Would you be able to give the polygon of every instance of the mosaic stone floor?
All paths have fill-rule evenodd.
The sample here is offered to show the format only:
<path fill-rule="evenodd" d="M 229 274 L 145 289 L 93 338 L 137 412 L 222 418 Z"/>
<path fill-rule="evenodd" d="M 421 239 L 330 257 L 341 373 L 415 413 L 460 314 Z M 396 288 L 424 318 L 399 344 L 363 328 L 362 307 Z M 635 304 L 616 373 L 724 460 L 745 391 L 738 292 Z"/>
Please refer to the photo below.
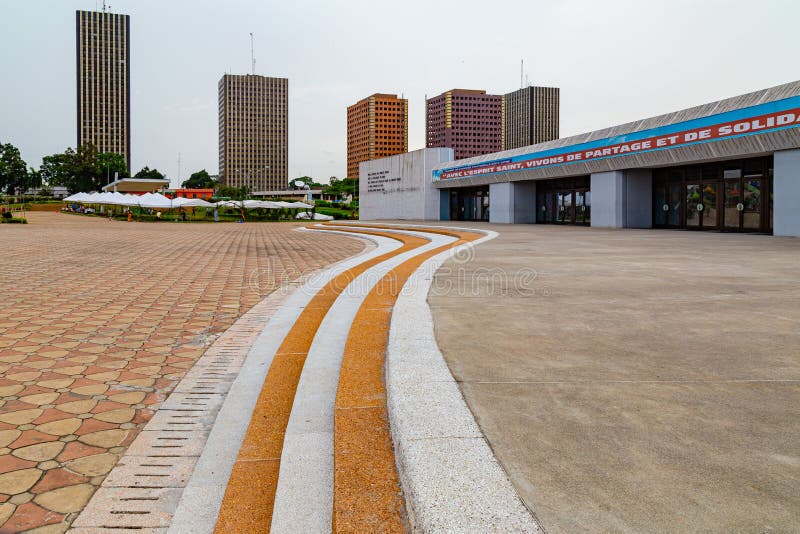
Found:
<path fill-rule="evenodd" d="M 128 223 L 58 213 L 32 213 L 27 226 L 0 225 L 0 517 L 0 532 L 64 532 L 129 444 L 179 380 L 220 333 L 280 283 L 362 251 L 363 243 L 346 237 L 293 231 L 298 225 L 279 223 L 221 224 Z"/>

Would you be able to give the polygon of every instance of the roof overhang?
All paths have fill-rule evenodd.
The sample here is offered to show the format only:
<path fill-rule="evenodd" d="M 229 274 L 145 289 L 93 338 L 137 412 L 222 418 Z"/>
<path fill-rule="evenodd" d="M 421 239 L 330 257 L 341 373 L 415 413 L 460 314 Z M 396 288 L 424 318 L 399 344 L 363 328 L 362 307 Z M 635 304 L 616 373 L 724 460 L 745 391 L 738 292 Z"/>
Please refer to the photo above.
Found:
<path fill-rule="evenodd" d="M 169 186 L 170 182 L 168 179 L 155 179 L 133 178 L 123 178 L 114 181 L 102 187 L 102 191 L 113 192 L 155 192 Z"/>
<path fill-rule="evenodd" d="M 664 167 L 757 156 L 800 147 L 800 80 L 784 85 L 672 113 L 606 129 L 526 147 L 435 165 L 433 171 L 433 185 L 437 188 L 465 187 L 512 181 L 551 179 L 630 169 Z"/>

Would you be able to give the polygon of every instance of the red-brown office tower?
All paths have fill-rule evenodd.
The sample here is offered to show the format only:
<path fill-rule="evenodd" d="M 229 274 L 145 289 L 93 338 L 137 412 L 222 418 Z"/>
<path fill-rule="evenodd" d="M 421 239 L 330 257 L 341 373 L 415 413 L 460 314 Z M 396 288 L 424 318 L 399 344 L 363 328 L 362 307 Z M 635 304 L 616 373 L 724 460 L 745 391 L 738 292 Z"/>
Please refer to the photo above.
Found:
<path fill-rule="evenodd" d="M 408 100 L 399 98 L 394 94 L 374 94 L 347 108 L 347 176 L 351 178 L 359 178 L 359 163 L 402 153 L 408 152 Z"/>
<path fill-rule="evenodd" d="M 455 159 L 462 159 L 500 151 L 503 145 L 502 139 L 503 129 L 503 95 L 489 95 L 483 90 L 475 90 L 453 89 L 435 97 L 426 100 L 426 144 L 427 148 L 448 147 L 453 149 Z"/>

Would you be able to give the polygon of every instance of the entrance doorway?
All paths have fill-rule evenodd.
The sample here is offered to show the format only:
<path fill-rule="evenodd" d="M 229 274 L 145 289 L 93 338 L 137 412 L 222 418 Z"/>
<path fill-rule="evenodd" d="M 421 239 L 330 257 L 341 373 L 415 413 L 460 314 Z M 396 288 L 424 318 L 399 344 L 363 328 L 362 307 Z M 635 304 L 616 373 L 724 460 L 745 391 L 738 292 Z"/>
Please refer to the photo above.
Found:
<path fill-rule="evenodd" d="M 687 228 L 714 230 L 719 228 L 718 193 L 720 189 L 720 182 L 706 182 L 704 183 L 688 183 L 685 185 L 686 203 L 686 218 L 685 223 Z"/>
<path fill-rule="evenodd" d="M 771 199 L 772 157 L 763 157 L 698 166 L 691 166 L 654 170 L 653 209 L 654 227 L 741 232 L 761 232 L 768 233 L 772 231 L 772 203 Z"/>
<path fill-rule="evenodd" d="M 589 177 L 581 177 L 559 180 L 537 181 L 537 189 L 536 222 L 542 224 L 562 224 L 589 225 L 591 221 L 591 192 L 589 186 Z"/>
<path fill-rule="evenodd" d="M 487 185 L 482 187 L 460 188 L 455 188 L 450 190 L 450 220 L 469 221 L 489 221 L 489 189 Z"/>

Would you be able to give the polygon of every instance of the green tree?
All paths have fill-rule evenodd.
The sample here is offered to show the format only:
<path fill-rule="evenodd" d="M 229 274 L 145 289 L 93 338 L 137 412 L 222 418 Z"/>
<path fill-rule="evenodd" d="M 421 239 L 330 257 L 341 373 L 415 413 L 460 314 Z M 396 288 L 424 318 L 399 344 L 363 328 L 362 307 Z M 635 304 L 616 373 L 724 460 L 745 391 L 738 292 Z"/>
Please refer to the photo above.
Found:
<path fill-rule="evenodd" d="M 76 151 L 69 147 L 62 153 L 44 157 L 39 172 L 43 181 L 51 186 L 65 186 L 70 193 L 96 191 L 100 189 L 114 178 L 115 173 L 121 178 L 129 176 L 126 163 L 122 155 L 113 153 L 98 153 L 96 147 L 90 143 L 80 145 Z"/>
<path fill-rule="evenodd" d="M 44 189 L 45 184 L 43 182 L 42 177 L 40 171 L 35 170 L 31 167 L 28 171 L 27 178 L 27 188 L 40 188 Z"/>
<path fill-rule="evenodd" d="M 51 186 L 68 186 L 71 160 L 74 154 L 70 147 L 63 153 L 55 154 L 48 156 L 44 156 L 39 171 L 42 181 Z"/>
<path fill-rule="evenodd" d="M 68 180 L 66 185 L 70 193 L 80 192 L 99 191 L 106 182 L 101 179 L 101 172 L 98 166 L 98 153 L 96 148 L 92 143 L 81 144 L 68 160 L 67 175 L 68 173 Z M 65 153 L 70 153 L 68 149 Z"/>
<path fill-rule="evenodd" d="M 26 163 L 22 159 L 19 151 L 16 147 L 9 143 L 5 144 L 0 143 L 0 192 L 4 192 L 14 194 L 19 190 L 24 191 L 28 186 L 28 173 Z"/>
<path fill-rule="evenodd" d="M 135 178 L 150 179 L 165 179 L 165 175 L 156 169 L 150 169 L 146 166 L 134 175 Z"/>
<path fill-rule="evenodd" d="M 246 186 L 239 188 L 233 187 L 231 186 L 221 185 L 217 191 L 217 197 L 227 197 L 233 200 L 245 200 L 249 198 L 250 194 L 250 189 Z"/>
<path fill-rule="evenodd" d="M 205 169 L 192 174 L 189 179 L 185 180 L 182 184 L 182 188 L 190 188 L 194 189 L 201 188 L 214 188 L 217 184 L 210 176 Z"/>
<path fill-rule="evenodd" d="M 329 185 L 324 189 L 324 193 L 341 197 L 351 194 L 356 197 L 358 193 L 358 179 L 354 178 L 347 178 L 339 179 L 331 176 Z"/>
<path fill-rule="evenodd" d="M 124 158 L 121 154 L 113 153 L 98 153 L 96 162 L 97 166 L 99 182 L 101 186 L 114 181 L 116 172 L 116 178 L 122 178 L 129 177 L 129 173 L 127 168 L 127 164 Z"/>
<path fill-rule="evenodd" d="M 239 192 L 238 188 L 233 187 L 225 185 L 222 185 L 217 189 L 216 196 L 221 197 L 236 198 Z"/>

